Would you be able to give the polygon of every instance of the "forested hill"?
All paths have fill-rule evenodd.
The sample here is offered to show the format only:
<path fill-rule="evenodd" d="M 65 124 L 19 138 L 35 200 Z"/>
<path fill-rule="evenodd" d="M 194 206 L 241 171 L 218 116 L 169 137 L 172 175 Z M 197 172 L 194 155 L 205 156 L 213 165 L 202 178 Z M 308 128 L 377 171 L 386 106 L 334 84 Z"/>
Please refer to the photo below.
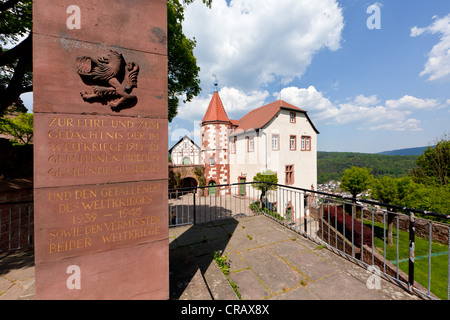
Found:
<path fill-rule="evenodd" d="M 378 153 L 378 154 L 385 155 L 415 155 L 417 156 L 423 154 L 424 152 L 428 147 L 429 146 L 426 146 L 424 147 L 408 148 L 404 149 L 400 149 Z"/>
<path fill-rule="evenodd" d="M 318 172 L 318 183 L 324 183 L 330 180 L 340 180 L 341 177 L 344 171 L 352 166 L 372 168 L 372 173 L 376 178 L 385 175 L 393 177 L 397 177 L 408 176 L 409 170 L 416 167 L 415 162 L 418 156 L 404 155 L 393 155 L 371 154 L 361 153 L 339 152 L 317 152 Z"/>

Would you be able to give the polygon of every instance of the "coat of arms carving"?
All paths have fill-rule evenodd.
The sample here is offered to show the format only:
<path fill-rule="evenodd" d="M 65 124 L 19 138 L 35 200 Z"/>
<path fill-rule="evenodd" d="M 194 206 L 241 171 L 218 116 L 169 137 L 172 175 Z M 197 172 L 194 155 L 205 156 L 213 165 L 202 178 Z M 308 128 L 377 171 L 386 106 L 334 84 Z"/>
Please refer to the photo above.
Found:
<path fill-rule="evenodd" d="M 89 103 L 99 102 L 110 107 L 112 111 L 119 112 L 124 109 L 131 108 L 137 104 L 137 97 L 131 94 L 134 88 L 137 88 L 137 79 L 139 71 L 139 66 L 133 62 L 126 63 L 124 57 L 116 51 L 110 50 L 105 56 L 96 58 L 81 56 L 77 57 L 75 66 L 77 72 L 85 84 L 92 87 L 92 92 L 82 92 L 80 93 L 83 100 Z"/>

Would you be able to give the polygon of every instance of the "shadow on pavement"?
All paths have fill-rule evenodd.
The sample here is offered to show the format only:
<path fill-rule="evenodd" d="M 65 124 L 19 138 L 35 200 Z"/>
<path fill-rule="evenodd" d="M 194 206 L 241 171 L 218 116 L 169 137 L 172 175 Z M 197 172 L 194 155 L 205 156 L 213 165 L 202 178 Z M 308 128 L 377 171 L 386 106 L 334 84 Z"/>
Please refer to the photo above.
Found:
<path fill-rule="evenodd" d="M 237 220 L 232 218 L 228 219 L 189 226 L 180 227 L 171 229 L 171 234 L 175 234 L 175 238 L 170 243 L 169 267 L 170 275 L 170 299 L 175 300 L 179 300 L 190 283 L 195 283 L 194 277 L 198 276 L 200 270 L 202 277 L 203 277 L 210 264 L 215 262 L 213 257 L 215 252 L 219 251 L 223 252 L 227 246 L 238 224 Z M 201 294 L 199 291 L 196 299 L 202 299 Z"/>
<path fill-rule="evenodd" d="M 26 268 L 34 266 L 34 249 L 27 249 L 25 250 L 20 250 L 13 252 L 6 252 L 0 254 L 0 275 L 8 274 L 10 271 L 20 269 Z"/>

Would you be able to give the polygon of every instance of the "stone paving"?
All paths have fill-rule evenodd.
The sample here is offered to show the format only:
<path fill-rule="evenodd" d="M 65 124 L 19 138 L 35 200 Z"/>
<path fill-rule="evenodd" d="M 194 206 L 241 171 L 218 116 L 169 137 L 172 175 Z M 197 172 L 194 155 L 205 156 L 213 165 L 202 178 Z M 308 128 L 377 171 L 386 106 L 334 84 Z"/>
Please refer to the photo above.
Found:
<path fill-rule="evenodd" d="M 253 216 L 207 223 L 201 225 L 170 228 L 170 299 L 175 300 L 239 300 L 238 293 L 243 300 L 415 300 L 423 298 L 408 293 L 405 288 L 381 277 L 379 289 L 369 289 L 367 284 L 371 274 L 362 266 L 309 240 L 265 216 Z M 34 300 L 34 257 L 32 249 L 9 254 L 0 254 L 0 300 Z M 213 254 L 218 251 L 226 255 L 231 273 L 226 277 L 213 259 Z M 236 290 L 229 283 L 234 283 Z"/>
<path fill-rule="evenodd" d="M 173 257 L 181 252 L 190 256 L 190 262 L 197 262 L 197 268 L 190 263 L 190 279 L 188 271 L 184 279 L 172 277 L 171 287 L 172 299 L 190 300 L 196 291 L 195 299 L 208 299 L 221 300 L 224 295 L 229 299 L 239 299 L 236 294 L 227 289 L 226 295 L 220 291 L 227 287 L 227 282 L 234 283 L 241 298 L 245 300 L 260 300 L 264 299 L 283 300 L 416 300 L 422 297 L 409 294 L 403 287 L 381 276 L 379 289 L 369 289 L 367 283 L 372 274 L 367 271 L 365 267 L 337 253 L 325 248 L 265 216 L 255 216 L 227 220 L 194 226 L 170 229 L 171 253 Z M 227 277 L 220 275 L 220 270 L 212 257 L 217 250 L 226 255 L 229 263 L 230 273 Z M 216 269 L 216 282 L 220 282 L 222 286 L 212 285 L 206 276 L 202 282 L 201 275 L 212 273 L 211 269 Z M 171 267 L 172 276 L 180 272 L 184 267 L 175 263 Z M 206 287 L 202 296 L 199 289 L 203 283 Z"/>

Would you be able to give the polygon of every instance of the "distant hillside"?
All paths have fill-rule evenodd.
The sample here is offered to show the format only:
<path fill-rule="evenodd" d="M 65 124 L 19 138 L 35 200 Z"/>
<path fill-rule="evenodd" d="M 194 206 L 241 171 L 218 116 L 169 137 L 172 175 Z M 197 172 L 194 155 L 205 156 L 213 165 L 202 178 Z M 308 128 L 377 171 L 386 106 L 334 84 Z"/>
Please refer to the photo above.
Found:
<path fill-rule="evenodd" d="M 428 147 L 427 145 L 426 147 L 422 147 L 410 148 L 394 150 L 381 152 L 377 154 L 386 155 L 410 155 L 417 156 L 423 154 L 423 153 Z"/>
<path fill-rule="evenodd" d="M 361 153 L 339 152 L 317 152 L 318 170 L 318 183 L 324 183 L 330 180 L 340 180 L 341 177 L 344 171 L 352 166 L 372 168 L 372 174 L 376 177 L 387 175 L 387 176 L 398 177 L 407 176 L 410 170 L 416 167 L 415 163 L 417 158 L 415 155 L 394 155 L 372 154 Z"/>

